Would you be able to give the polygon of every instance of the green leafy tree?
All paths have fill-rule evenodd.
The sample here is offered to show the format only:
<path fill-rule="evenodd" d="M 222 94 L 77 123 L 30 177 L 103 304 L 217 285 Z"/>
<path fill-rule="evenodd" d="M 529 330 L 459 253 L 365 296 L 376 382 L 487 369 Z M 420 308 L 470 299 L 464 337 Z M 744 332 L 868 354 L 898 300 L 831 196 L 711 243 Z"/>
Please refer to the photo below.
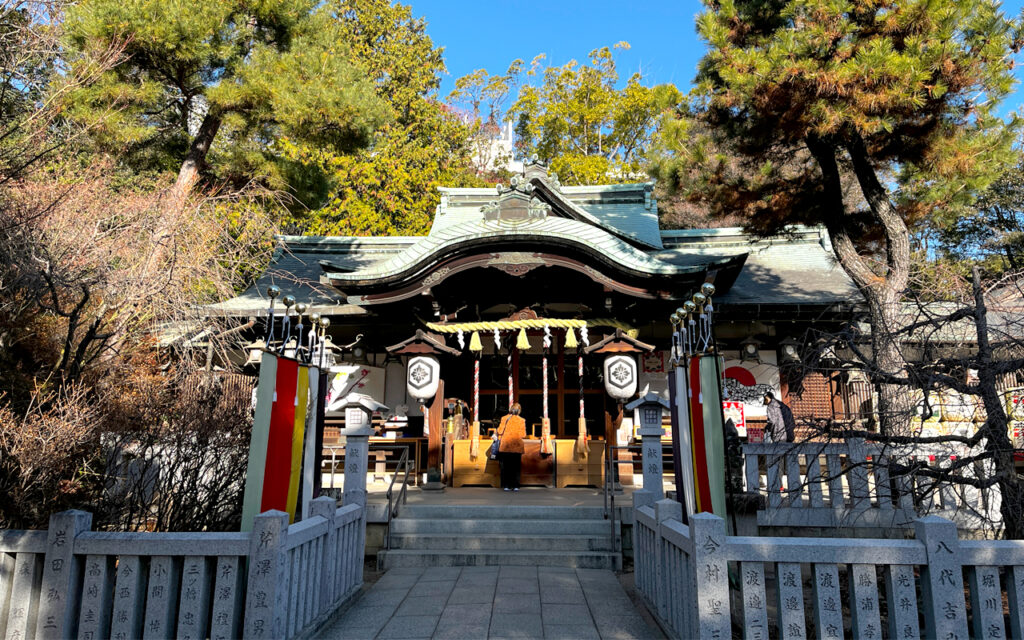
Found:
<path fill-rule="evenodd" d="M 371 150 L 355 154 L 340 154 L 309 147 L 296 147 L 287 149 L 298 162 L 318 166 L 331 179 L 332 185 L 327 202 L 316 210 L 294 214 L 291 222 L 304 233 L 320 235 L 423 235 L 429 231 L 434 212 L 440 200 L 438 186 L 485 186 L 483 182 L 474 176 L 469 163 L 467 142 L 468 130 L 454 117 L 438 108 L 430 117 L 407 127 L 391 126 L 384 130 Z"/>
<path fill-rule="evenodd" d="M 536 155 L 550 166 L 565 184 L 591 184 L 610 181 L 634 180 L 642 171 L 661 116 L 682 97 L 672 84 L 645 87 L 641 74 L 633 74 L 621 89 L 613 50 L 629 48 L 628 43 L 621 42 L 612 47 L 605 47 L 589 52 L 589 65 L 571 61 L 560 67 L 541 68 L 544 56 L 536 56 L 527 71 L 521 60 L 515 60 L 503 76 L 490 76 L 483 69 L 457 81 L 452 98 L 468 105 L 484 125 L 510 120 L 515 124 L 518 152 L 523 156 Z M 504 96 L 518 84 L 522 84 L 515 101 L 506 113 L 498 115 Z M 529 80 L 538 76 L 539 84 L 530 84 Z M 487 107 L 485 114 L 479 108 L 482 104 Z"/>
<path fill-rule="evenodd" d="M 930 225 L 937 237 L 940 256 L 959 261 L 980 261 L 988 272 L 995 274 L 1024 269 L 1024 156 L 1018 155 L 1018 161 L 984 191 L 973 206 L 964 208 L 960 215 L 938 226 Z"/>
<path fill-rule="evenodd" d="M 272 161 L 277 153 L 275 141 L 285 135 L 346 151 L 366 146 L 374 130 L 386 119 L 386 111 L 362 65 L 356 61 L 342 27 L 326 6 L 312 0 L 227 0 L 220 2 L 184 3 L 173 0 L 85 0 L 69 9 L 65 26 L 72 64 L 88 64 L 94 53 L 121 44 L 127 61 L 104 73 L 94 85 L 69 93 L 67 115 L 74 120 L 96 123 L 95 137 L 106 149 L 128 149 L 148 154 L 161 166 L 179 169 L 173 193 L 178 201 L 187 196 L 208 163 L 215 174 L 245 182 L 256 176 L 280 188 L 283 174 Z"/>
<path fill-rule="evenodd" d="M 297 208 L 289 223 L 303 233 L 326 235 L 414 235 L 427 233 L 439 199 L 438 186 L 473 186 L 481 182 L 472 175 L 469 158 L 470 130 L 435 97 L 444 68 L 442 54 L 426 33 L 424 20 L 414 18 L 409 7 L 383 0 L 343 0 L 325 5 L 324 9 L 333 16 L 355 56 L 367 70 L 378 96 L 388 111 L 388 123 L 379 129 L 368 147 L 355 153 L 341 153 L 335 149 L 288 139 L 282 146 L 285 156 L 300 166 L 316 166 L 327 179 L 309 190 L 308 208 Z"/>
<path fill-rule="evenodd" d="M 742 212 L 751 227 L 766 234 L 778 233 L 789 223 L 825 224 L 837 259 L 865 297 L 870 313 L 883 425 L 896 432 L 907 426 L 907 395 L 885 378 L 904 374 L 905 362 L 892 332 L 911 266 L 910 224 L 965 204 L 1001 172 L 1015 129 L 997 118 L 995 108 L 1013 89 L 1012 56 L 1019 46 L 1018 23 L 1002 15 L 998 2 L 990 0 L 875 1 L 791 0 L 766 3 L 758 0 L 709 0 L 696 25 L 710 50 L 700 63 L 693 105 L 681 116 L 701 126 L 677 126 L 671 156 L 653 164 L 656 174 L 722 214 Z M 703 129 L 710 139 L 687 135 Z"/>

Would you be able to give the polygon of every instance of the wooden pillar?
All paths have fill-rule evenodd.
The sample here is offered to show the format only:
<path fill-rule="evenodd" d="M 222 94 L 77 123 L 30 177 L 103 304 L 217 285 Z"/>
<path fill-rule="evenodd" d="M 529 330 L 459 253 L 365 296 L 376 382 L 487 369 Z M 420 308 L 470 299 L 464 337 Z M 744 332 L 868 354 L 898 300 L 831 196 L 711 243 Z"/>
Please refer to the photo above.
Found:
<path fill-rule="evenodd" d="M 444 427 L 443 415 L 444 403 L 444 381 L 440 379 L 437 392 L 424 418 L 427 422 L 429 431 L 428 438 L 428 453 L 427 464 L 428 470 L 435 469 L 440 471 L 442 435 Z"/>

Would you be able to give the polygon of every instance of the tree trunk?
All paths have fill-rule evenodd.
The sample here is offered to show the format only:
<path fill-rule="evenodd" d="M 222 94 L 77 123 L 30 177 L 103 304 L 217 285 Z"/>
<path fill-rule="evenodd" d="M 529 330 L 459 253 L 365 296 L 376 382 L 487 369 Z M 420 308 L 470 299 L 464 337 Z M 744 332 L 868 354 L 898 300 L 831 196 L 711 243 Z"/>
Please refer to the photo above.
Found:
<path fill-rule="evenodd" d="M 222 123 L 221 113 L 211 110 L 207 112 L 180 168 L 178 178 L 170 190 L 169 196 L 154 234 L 152 247 L 138 276 L 140 282 L 150 282 L 159 277 L 159 272 L 166 260 L 173 236 L 179 225 L 190 194 L 199 176 L 199 172 Z M 124 337 L 123 330 L 115 329 L 109 336 L 108 350 L 111 354 L 120 352 Z"/>
<path fill-rule="evenodd" d="M 877 378 L 905 373 L 906 367 L 899 343 L 891 334 L 899 323 L 899 307 L 902 294 L 908 283 L 910 264 L 910 235 L 906 225 L 891 203 L 885 190 L 878 180 L 862 140 L 858 137 L 845 145 L 853 161 L 854 172 L 872 212 L 886 239 L 885 269 L 879 274 L 859 251 L 848 226 L 850 221 L 846 214 L 837 155 L 838 147 L 836 141 L 810 136 L 806 142 L 822 173 L 825 196 L 836 210 L 836 215 L 825 222 L 837 260 L 853 281 L 867 303 L 872 331 L 872 355 L 875 371 L 885 375 L 876 377 L 879 400 L 877 410 L 880 432 L 896 435 L 910 435 L 911 419 L 913 412 L 913 396 L 902 386 L 888 384 Z"/>
<path fill-rule="evenodd" d="M 211 109 L 205 116 L 182 164 L 176 181 L 170 191 L 170 198 L 154 236 L 154 247 L 148 258 L 142 275 L 146 278 L 152 277 L 165 259 L 170 239 L 178 225 L 190 194 L 199 177 L 199 173 L 222 122 L 222 118 L 219 112 Z"/>
<path fill-rule="evenodd" d="M 972 268 L 973 289 L 975 304 L 975 320 L 979 360 L 979 389 L 986 412 L 986 421 L 981 429 L 985 431 L 985 449 L 992 457 L 994 477 L 1001 497 L 1000 510 L 1004 525 L 1004 536 L 1008 539 L 1024 539 L 1024 489 L 1015 468 L 1013 445 L 1008 436 L 1008 422 L 1004 404 L 1001 400 L 993 367 L 993 351 L 988 339 L 987 312 L 978 266 Z"/>
<path fill-rule="evenodd" d="M 884 283 L 865 294 L 871 319 L 873 371 L 878 395 L 877 413 L 879 420 L 879 433 L 906 436 L 913 435 L 915 396 L 906 385 L 886 383 L 883 378 L 890 376 L 905 378 L 907 374 L 906 364 L 898 338 L 892 335 L 893 328 L 898 327 L 901 320 L 899 316 L 899 306 L 902 290 L 896 290 Z"/>
<path fill-rule="evenodd" d="M 178 177 L 172 189 L 172 194 L 179 213 L 185 199 L 189 195 L 197 180 L 202 166 L 222 123 L 221 114 L 211 109 L 205 116 L 184 160 L 180 168 Z"/>

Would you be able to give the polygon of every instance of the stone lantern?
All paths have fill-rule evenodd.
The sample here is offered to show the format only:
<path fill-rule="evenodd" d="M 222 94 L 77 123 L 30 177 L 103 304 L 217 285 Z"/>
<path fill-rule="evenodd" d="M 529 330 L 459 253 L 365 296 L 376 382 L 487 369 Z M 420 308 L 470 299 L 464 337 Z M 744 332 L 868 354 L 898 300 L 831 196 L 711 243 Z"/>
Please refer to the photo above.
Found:
<path fill-rule="evenodd" d="M 343 504 L 358 503 L 365 508 L 367 502 L 366 479 L 368 464 L 368 438 L 374 433 L 371 424 L 372 413 L 389 410 L 386 406 L 363 394 L 352 393 L 345 397 L 338 408 L 345 413 L 345 428 L 340 431 L 340 435 L 345 437 L 345 466 L 343 496 Z"/>
<path fill-rule="evenodd" d="M 640 421 L 639 435 L 642 439 L 643 491 L 634 493 L 634 497 L 640 493 L 644 494 L 642 498 L 634 498 L 635 507 L 653 503 L 664 498 L 663 481 L 663 464 L 661 439 L 663 435 L 662 419 L 663 411 L 669 409 L 668 402 L 657 394 L 650 392 L 626 405 L 627 410 L 638 410 Z"/>

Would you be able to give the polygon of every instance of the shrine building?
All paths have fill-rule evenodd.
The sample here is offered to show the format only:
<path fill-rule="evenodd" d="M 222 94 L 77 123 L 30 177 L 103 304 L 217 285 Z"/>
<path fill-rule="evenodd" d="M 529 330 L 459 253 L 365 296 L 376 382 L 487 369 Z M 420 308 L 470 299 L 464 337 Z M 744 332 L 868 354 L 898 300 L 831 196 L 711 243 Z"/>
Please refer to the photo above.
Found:
<path fill-rule="evenodd" d="M 554 441 L 575 441 L 583 424 L 592 443 L 616 436 L 621 443 L 635 426 L 603 379 L 606 354 L 626 350 L 636 358 L 635 380 L 624 381 L 635 396 L 649 390 L 666 396 L 671 336 L 670 316 L 707 282 L 713 284 L 714 329 L 730 414 L 743 436 L 749 426 L 752 436 L 765 422 L 764 392 L 770 390 L 792 407 L 796 416 L 852 420 L 870 414 L 870 385 L 848 372 L 813 376 L 791 393 L 784 372 L 786 362 L 798 358 L 810 328 L 831 331 L 852 318 L 861 297 L 835 259 L 824 229 L 797 227 L 779 238 L 755 239 L 737 228 L 661 230 L 653 183 L 565 186 L 540 163 L 531 163 L 507 185 L 490 188 L 444 188 L 429 234 L 415 237 L 281 237 L 270 267 L 248 291 L 211 309 L 212 313 L 258 321 L 247 338 L 251 353 L 263 345 L 258 328 L 268 311 L 267 287 L 274 285 L 308 307 L 306 313 L 329 319 L 334 394 L 357 390 L 388 406 L 397 417 L 382 425 L 381 435 L 394 439 L 421 439 L 430 429 L 432 399 L 414 398 L 408 363 L 419 354 L 429 354 L 440 366 L 421 375 L 443 380 L 444 407 L 435 409 L 437 424 L 446 424 L 451 413 L 477 419 L 484 438 L 514 401 L 521 403 L 529 434 L 540 439 L 542 419 L 546 414 Z M 540 483 L 556 482 L 542 464 Z M 465 428 L 448 441 L 457 450 Z M 529 483 L 530 466 L 524 457 L 524 483 Z M 278 322 L 284 310 L 278 298 Z"/>

